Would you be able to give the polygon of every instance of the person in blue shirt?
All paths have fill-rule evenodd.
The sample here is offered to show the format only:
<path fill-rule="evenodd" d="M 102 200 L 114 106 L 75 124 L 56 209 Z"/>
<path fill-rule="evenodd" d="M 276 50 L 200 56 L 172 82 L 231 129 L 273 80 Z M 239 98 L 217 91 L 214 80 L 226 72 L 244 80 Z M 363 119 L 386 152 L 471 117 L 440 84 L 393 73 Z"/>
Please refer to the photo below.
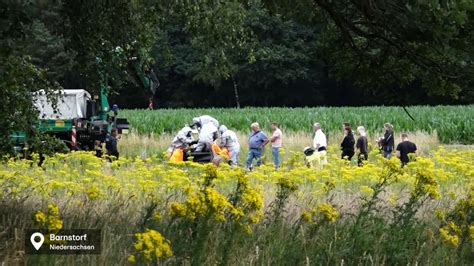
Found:
<path fill-rule="evenodd" d="M 260 130 L 260 127 L 258 123 L 253 123 L 251 126 L 252 133 L 249 137 L 248 141 L 249 149 L 248 155 L 246 163 L 246 167 L 247 169 L 251 169 L 253 160 L 256 159 L 257 161 L 257 166 L 261 165 L 261 157 L 263 153 L 263 150 L 265 146 L 269 141 L 269 140 L 265 134 Z"/>

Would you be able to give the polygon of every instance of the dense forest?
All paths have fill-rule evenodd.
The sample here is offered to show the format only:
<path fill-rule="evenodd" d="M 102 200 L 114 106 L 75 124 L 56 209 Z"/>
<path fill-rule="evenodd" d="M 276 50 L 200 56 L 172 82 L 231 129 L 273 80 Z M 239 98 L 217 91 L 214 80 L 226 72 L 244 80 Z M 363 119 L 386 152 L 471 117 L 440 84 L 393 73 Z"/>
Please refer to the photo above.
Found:
<path fill-rule="evenodd" d="M 449 104 L 473 103 L 473 70 L 474 2 L 467 0 L 448 1 L 394 0 L 373 1 L 369 0 L 236 1 L 90 1 L 65 0 L 6 1 L 0 3 L 1 62 L 0 66 L 2 94 L 21 96 L 18 90 L 24 86 L 28 92 L 43 88 L 83 88 L 96 92 L 103 72 L 107 75 L 112 101 L 123 108 L 143 108 L 148 106 L 149 97 L 153 98 L 155 108 L 168 107 L 305 106 Z M 138 56 L 145 69 L 153 69 L 161 84 L 155 96 L 143 88 L 129 66 L 129 60 Z M 124 52 L 117 57 L 117 48 Z"/>

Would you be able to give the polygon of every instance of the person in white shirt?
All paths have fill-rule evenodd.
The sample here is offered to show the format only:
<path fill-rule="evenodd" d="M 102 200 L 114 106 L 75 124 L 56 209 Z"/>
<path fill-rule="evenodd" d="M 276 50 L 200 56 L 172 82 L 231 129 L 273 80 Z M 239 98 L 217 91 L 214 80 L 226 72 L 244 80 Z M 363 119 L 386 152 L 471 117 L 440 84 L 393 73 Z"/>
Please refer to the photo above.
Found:
<path fill-rule="evenodd" d="M 313 141 L 313 145 L 315 150 L 320 154 L 321 160 L 321 164 L 323 164 L 327 163 L 326 157 L 326 153 L 327 141 L 326 136 L 322 130 L 321 127 L 320 123 L 314 123 L 313 128 L 315 133 Z"/>
<path fill-rule="evenodd" d="M 186 126 L 179 131 L 172 141 L 172 142 L 168 150 L 169 156 L 175 149 L 180 148 L 182 148 L 184 144 L 185 145 L 189 144 L 194 141 L 193 140 L 191 133 L 192 129 L 190 127 Z"/>
<path fill-rule="evenodd" d="M 238 162 L 238 158 L 240 151 L 240 145 L 237 137 L 235 132 L 231 130 L 228 129 L 225 125 L 221 125 L 219 128 L 219 132 L 221 133 L 221 146 L 227 148 L 229 152 L 230 160 L 230 165 L 233 167 L 237 166 Z"/>
<path fill-rule="evenodd" d="M 217 128 L 219 128 L 219 124 L 218 120 L 208 115 L 204 115 L 197 117 L 193 118 L 193 125 L 195 125 L 198 129 L 202 128 L 205 124 L 210 123 L 211 123 Z"/>
<path fill-rule="evenodd" d="M 218 133 L 218 128 L 212 123 L 207 123 L 202 126 L 202 127 L 199 133 L 199 137 L 198 142 L 195 151 L 201 152 L 199 151 L 205 151 L 210 150 L 211 146 L 214 141 L 218 136 L 217 131 Z"/>

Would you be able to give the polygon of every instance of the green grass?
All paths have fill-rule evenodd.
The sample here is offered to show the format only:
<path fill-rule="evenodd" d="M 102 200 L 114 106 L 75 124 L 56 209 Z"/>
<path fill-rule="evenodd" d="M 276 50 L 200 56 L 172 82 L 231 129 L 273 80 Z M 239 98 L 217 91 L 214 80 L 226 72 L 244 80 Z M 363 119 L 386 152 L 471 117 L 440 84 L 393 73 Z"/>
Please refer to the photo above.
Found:
<path fill-rule="evenodd" d="M 474 143 L 474 127 L 473 123 L 474 111 L 474 105 L 466 106 L 415 106 L 407 108 L 416 121 L 411 120 L 401 107 L 328 107 L 294 108 L 245 108 L 241 109 L 227 108 L 192 109 L 174 109 L 142 110 L 122 110 L 120 116 L 128 119 L 132 127 L 140 134 L 159 134 L 176 132 L 187 123 L 191 123 L 193 117 L 206 114 L 211 115 L 230 128 L 242 132 L 247 132 L 251 123 L 256 121 L 260 123 L 264 130 L 268 130 L 272 121 L 277 121 L 286 132 L 298 132 L 305 131 L 311 134 L 313 122 L 320 122 L 328 135 L 340 133 L 342 122 L 350 122 L 354 129 L 359 125 L 363 125 L 373 135 L 383 131 L 382 127 L 385 122 L 393 124 L 396 132 L 406 131 L 411 132 L 419 131 L 428 133 L 437 132 L 439 139 L 442 143 L 456 143 L 469 144 Z"/>

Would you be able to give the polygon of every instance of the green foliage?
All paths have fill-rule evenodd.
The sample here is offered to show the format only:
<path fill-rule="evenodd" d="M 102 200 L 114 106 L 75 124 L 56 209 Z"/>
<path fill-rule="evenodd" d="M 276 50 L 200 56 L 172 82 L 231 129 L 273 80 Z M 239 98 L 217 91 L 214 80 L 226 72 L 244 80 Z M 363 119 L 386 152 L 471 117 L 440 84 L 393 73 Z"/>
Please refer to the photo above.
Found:
<path fill-rule="evenodd" d="M 218 1 L 216 5 L 213 0 L 201 4 L 191 5 L 188 17 L 188 26 L 184 29 L 191 34 L 191 46 L 195 52 L 199 55 L 196 62 L 192 62 L 192 67 L 189 71 L 194 74 L 194 79 L 210 83 L 212 85 L 218 85 L 221 81 L 226 80 L 235 75 L 240 65 L 245 64 L 252 55 L 249 30 L 245 25 L 247 11 L 240 3 L 236 2 Z"/>
<path fill-rule="evenodd" d="M 76 52 L 75 62 L 79 72 L 87 83 L 87 88 L 92 91 L 97 91 L 101 83 L 109 79 L 115 91 L 121 86 L 123 82 L 133 80 L 128 64 L 132 57 L 138 57 L 145 64 L 150 64 L 153 60 L 149 55 L 156 40 L 156 26 L 158 22 L 158 15 L 153 4 L 142 1 L 127 1 L 99 2 L 77 1 L 72 0 L 63 2 L 60 11 L 66 26 L 64 33 L 67 37 L 66 47 Z"/>
<path fill-rule="evenodd" d="M 97 91 L 101 82 L 108 80 L 113 92 L 122 91 L 118 103 L 126 105 L 133 101 L 147 104 L 148 96 L 136 94 L 137 85 L 129 68 L 130 59 L 138 57 L 145 69 L 153 67 L 164 85 L 158 92 L 159 104 L 176 107 L 252 105 L 261 106 L 293 106 L 343 104 L 358 105 L 380 103 L 390 104 L 465 103 L 471 103 L 473 98 L 473 2 L 462 0 L 438 1 L 346 1 L 306 0 L 295 3 L 286 1 L 200 1 L 196 2 L 128 1 L 99 2 L 66 0 L 62 1 L 2 1 L 0 15 L 0 70 L 2 86 L 3 116 L 7 117 L 3 136 L 8 136 L 13 129 L 34 131 L 34 111 L 31 106 L 31 92 L 56 88 L 56 81 L 68 88 L 84 88 L 93 93 Z M 464 120 L 455 126 L 434 123 L 423 126 L 424 130 L 437 129 L 443 141 L 470 141 L 470 124 Z M 236 127 L 249 119 L 240 119 L 233 123 Z M 167 125 L 157 130 L 172 131 Z M 428 95 L 442 95 L 443 98 L 429 98 Z M 362 92 L 359 88 L 367 88 L 369 92 Z M 436 121 L 436 116 L 425 121 Z M 22 121 L 13 121 L 22 116 Z M 2 143 L 8 143 L 5 137 Z"/>
<path fill-rule="evenodd" d="M 37 132 L 37 113 L 33 105 L 36 92 L 43 91 L 54 102 L 52 91 L 60 89 L 58 82 L 64 82 L 71 75 L 80 76 L 87 81 L 86 86 L 91 93 L 97 91 L 100 83 L 105 83 L 108 77 L 116 87 L 124 81 L 132 80 L 128 70 L 129 59 L 137 56 L 142 64 L 149 64 L 153 61 L 149 56 L 151 49 L 155 43 L 156 15 L 154 7 L 140 1 L 131 2 L 127 1 L 102 2 L 66 1 L 58 3 L 50 1 L 41 1 L 37 3 L 26 1 L 4 1 L 0 4 L 1 10 L 0 29 L 2 38 L 0 42 L 0 85 L 2 92 L 0 115 L 4 118 L 0 125 L 1 130 L 0 153 L 12 152 L 9 135 L 15 131 L 25 131 L 31 144 L 41 142 Z"/>
<path fill-rule="evenodd" d="M 51 81 L 47 79 L 47 71 L 35 65 L 34 60 L 29 56 L 24 54 L 29 44 L 29 38 L 32 34 L 39 38 L 39 34 L 35 30 L 35 25 L 30 18 L 34 12 L 28 5 L 20 2 L 2 2 L 0 5 L 0 28 L 2 38 L 0 42 L 0 86 L 1 90 L 0 107 L 0 115 L 2 118 L 0 122 L 0 155 L 11 153 L 13 148 L 10 139 L 10 135 L 15 131 L 22 131 L 26 133 L 30 141 L 34 141 L 37 136 L 35 127 L 37 124 L 37 111 L 33 106 L 35 94 L 41 90 L 54 101 L 52 95 L 54 90 L 58 88 L 57 83 Z"/>
<path fill-rule="evenodd" d="M 190 124 L 193 117 L 206 114 L 213 116 L 231 129 L 243 132 L 248 132 L 251 123 L 257 121 L 268 132 L 272 121 L 277 121 L 285 132 L 294 132 L 305 131 L 311 134 L 313 122 L 320 122 L 326 133 L 330 135 L 341 131 L 341 122 L 349 122 L 355 127 L 362 124 L 371 135 L 383 134 L 383 123 L 388 122 L 394 125 L 395 132 L 407 131 L 412 132 L 417 131 L 431 132 L 436 131 L 442 143 L 458 142 L 463 143 L 474 143 L 472 131 L 474 130 L 472 123 L 467 117 L 474 112 L 474 106 L 438 106 L 434 107 L 424 106 L 416 106 L 407 108 L 416 120 L 412 121 L 400 107 L 329 107 L 307 108 L 255 108 L 233 109 L 220 108 L 198 109 L 163 109 L 155 111 L 143 110 L 122 110 L 121 115 L 129 120 L 132 128 L 142 134 L 150 134 L 175 133 L 186 124 Z"/>
<path fill-rule="evenodd" d="M 33 153 L 38 153 L 42 156 L 52 156 L 56 153 L 65 153 L 69 152 L 69 150 L 64 142 L 60 140 L 53 136 L 42 134 L 31 140 L 29 144 L 27 156 Z"/>
<path fill-rule="evenodd" d="M 178 3 L 167 6 L 167 10 L 162 10 L 164 17 L 168 18 L 168 23 L 164 23 L 160 29 L 156 52 L 156 64 L 157 72 L 163 79 L 164 86 L 159 96 L 171 94 L 173 99 L 167 101 L 190 105 L 195 105 L 199 102 L 206 105 L 222 105 L 222 99 L 236 99 L 227 101 L 226 105 L 233 105 L 240 100 L 245 104 L 256 104 L 256 98 L 266 103 L 279 101 L 286 104 L 302 95 L 288 95 L 288 88 L 295 83 L 307 87 L 301 91 L 313 94 L 320 74 L 320 64 L 316 54 L 316 44 L 317 29 L 297 22 L 279 14 L 271 14 L 259 0 L 248 3 L 205 1 L 187 5 Z M 203 86 L 212 87 L 211 91 L 203 91 Z M 218 95 L 219 99 L 210 99 L 212 93 Z M 283 95 L 289 98 L 282 99 Z"/>
<path fill-rule="evenodd" d="M 2 97 L 0 103 L 0 114 L 2 118 L 0 122 L 0 130 L 1 134 L 0 143 L 0 154 L 3 154 L 12 152 L 12 144 L 9 136 L 15 131 L 24 131 L 30 139 L 36 139 L 36 129 L 38 114 L 36 109 L 32 104 L 35 98 L 34 93 L 42 90 L 53 99 L 52 94 L 53 90 L 57 87 L 49 82 L 45 77 L 45 71 L 38 68 L 31 63 L 29 57 L 22 57 L 10 56 L 5 58 L 0 59 L 0 65 L 3 65 L 0 69 L 0 86 L 2 89 Z"/>
<path fill-rule="evenodd" d="M 474 52 L 472 46 L 474 27 L 474 2 L 461 0 L 441 1 L 395 1 L 387 0 L 374 2 L 369 0 L 359 1 L 338 1 L 315 0 L 316 5 L 327 15 L 328 20 L 320 42 L 320 50 L 333 67 L 332 71 L 339 79 L 356 81 L 358 85 L 379 90 L 386 87 L 395 89 L 415 83 L 420 81 L 427 94 L 444 95 L 451 97 L 458 97 L 463 88 L 468 89 L 472 86 L 474 67 L 472 60 Z"/>
<path fill-rule="evenodd" d="M 253 33 L 254 51 L 252 59 L 252 64 L 245 64 L 241 66 L 241 71 L 238 73 L 242 84 L 247 88 L 252 87 L 261 87 L 265 94 L 269 94 L 269 97 L 277 93 L 274 88 L 281 84 L 287 85 L 293 82 L 308 80 L 309 81 L 319 79 L 320 63 L 316 53 L 316 38 L 318 34 L 316 29 L 300 24 L 292 20 L 286 20 L 281 14 L 270 15 L 268 11 L 260 6 L 254 4 L 249 11 L 248 26 Z"/>
<path fill-rule="evenodd" d="M 50 10 L 35 11 L 31 25 L 26 34 L 28 36 L 25 42 L 25 47 L 23 53 L 31 56 L 31 61 L 35 66 L 40 67 L 45 70 L 45 74 L 47 79 L 52 81 L 63 82 L 66 73 L 70 72 L 74 64 L 74 60 L 76 52 L 72 50 L 66 50 L 64 36 L 60 36 L 57 32 L 61 25 L 59 25 L 61 20 L 57 7 L 51 7 Z"/>

